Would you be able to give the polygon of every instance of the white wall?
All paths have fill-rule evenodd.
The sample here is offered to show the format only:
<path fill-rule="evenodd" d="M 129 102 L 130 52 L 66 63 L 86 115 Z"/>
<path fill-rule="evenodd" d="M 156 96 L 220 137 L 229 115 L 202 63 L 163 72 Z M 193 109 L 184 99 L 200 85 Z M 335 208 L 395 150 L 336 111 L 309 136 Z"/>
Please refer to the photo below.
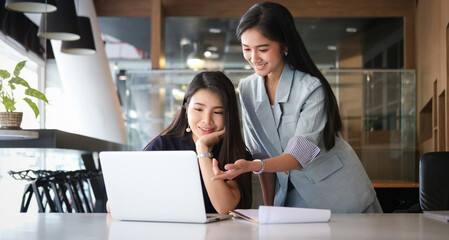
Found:
<path fill-rule="evenodd" d="M 67 129 L 60 129 L 83 135 L 120 143 L 126 143 L 126 130 L 112 76 L 109 67 L 96 14 L 92 0 L 74 1 L 77 4 L 78 16 L 86 16 L 90 17 L 96 48 L 96 54 L 92 55 L 78 55 L 68 54 L 60 52 L 61 41 L 52 39 L 51 43 L 55 57 L 68 106 L 66 107 L 65 118 L 71 124 L 65 124 Z"/>

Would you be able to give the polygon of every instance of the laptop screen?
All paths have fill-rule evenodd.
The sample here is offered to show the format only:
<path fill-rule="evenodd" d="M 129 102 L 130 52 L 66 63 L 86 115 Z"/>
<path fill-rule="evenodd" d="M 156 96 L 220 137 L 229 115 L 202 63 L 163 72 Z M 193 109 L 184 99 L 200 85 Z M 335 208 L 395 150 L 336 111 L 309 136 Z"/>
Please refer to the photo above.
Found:
<path fill-rule="evenodd" d="M 113 219 L 123 220 L 160 221 L 177 222 L 206 222 L 206 217 L 201 186 L 200 175 L 197 159 L 194 151 L 106 151 L 99 154 L 106 189 Z"/>

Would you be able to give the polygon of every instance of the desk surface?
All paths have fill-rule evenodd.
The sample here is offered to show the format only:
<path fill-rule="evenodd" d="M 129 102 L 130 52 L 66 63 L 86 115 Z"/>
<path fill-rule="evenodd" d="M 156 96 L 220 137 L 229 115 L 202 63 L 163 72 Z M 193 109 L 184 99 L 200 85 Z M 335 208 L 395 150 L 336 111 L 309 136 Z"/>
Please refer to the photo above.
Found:
<path fill-rule="evenodd" d="M 0 239 L 99 239 L 224 239 L 367 239 L 393 239 L 397 240 L 404 239 L 410 240 L 417 239 L 447 239 L 449 235 L 449 223 L 419 214 L 333 214 L 329 223 L 278 224 L 262 225 L 255 224 L 241 219 L 231 219 L 219 222 L 204 224 L 163 223 L 147 222 L 116 221 L 110 218 L 110 215 L 101 213 L 84 214 L 74 213 L 55 213 L 33 214 L 28 213 L 9 216 L 0 216 Z"/>

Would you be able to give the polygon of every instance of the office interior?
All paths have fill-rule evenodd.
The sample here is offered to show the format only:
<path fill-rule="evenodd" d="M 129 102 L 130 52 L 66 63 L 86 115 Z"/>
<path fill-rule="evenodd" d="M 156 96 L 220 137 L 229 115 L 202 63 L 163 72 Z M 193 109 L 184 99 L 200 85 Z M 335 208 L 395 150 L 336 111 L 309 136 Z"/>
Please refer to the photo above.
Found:
<path fill-rule="evenodd" d="M 96 52 L 90 55 L 65 54 L 60 51 L 61 41 L 36 37 L 42 14 L 22 14 L 23 18 L 12 18 L 1 0 L 0 68 L 12 69 L 19 60 L 27 60 L 25 74 L 36 88 L 46 93 L 51 104 L 38 103 L 42 114 L 37 118 L 23 106 L 24 118 L 22 129 L 54 129 L 120 145 L 119 149 L 139 151 L 171 122 L 182 100 L 183 92 L 194 74 L 205 69 L 223 70 L 237 86 L 241 80 L 253 72 L 243 58 L 240 44 L 234 34 L 239 18 L 250 6 L 259 1 L 145 0 L 81 0 L 75 2 L 77 14 L 90 17 Z M 442 0 L 356 0 L 325 0 L 319 1 L 285 0 L 280 2 L 292 12 L 298 29 L 313 59 L 331 84 L 338 100 L 344 126 L 341 134 L 356 151 L 376 190 L 385 213 L 406 210 L 419 203 L 419 159 L 426 152 L 447 151 L 449 147 L 449 133 L 448 120 L 449 104 L 447 95 L 449 56 L 449 2 Z M 63 147 L 7 147 L 6 140 L 0 140 L 0 183 L 2 193 L 8 192 L 8 198 L 3 198 L 2 211 L 18 211 L 25 182 L 11 178 L 8 172 L 29 169 L 74 170 L 86 168 L 81 155 L 91 152 L 94 163 L 98 162 L 97 150 L 93 149 L 70 148 L 71 144 Z M 254 208 L 262 203 L 258 181 L 255 177 Z M 37 211 L 37 206 L 30 206 L 30 211 Z"/>

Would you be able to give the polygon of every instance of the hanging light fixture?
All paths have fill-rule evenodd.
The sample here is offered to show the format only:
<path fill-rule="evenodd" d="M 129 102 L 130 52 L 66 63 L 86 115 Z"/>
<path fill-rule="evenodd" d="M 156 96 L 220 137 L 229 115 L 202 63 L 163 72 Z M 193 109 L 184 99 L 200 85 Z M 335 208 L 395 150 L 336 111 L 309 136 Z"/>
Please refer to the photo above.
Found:
<path fill-rule="evenodd" d="M 80 39 L 75 4 L 73 0 L 57 0 L 58 10 L 54 12 L 50 13 L 43 14 L 41 18 L 38 34 L 39 37 L 49 39 L 69 41 L 72 41 Z"/>
<path fill-rule="evenodd" d="M 5 7 L 10 10 L 21 12 L 32 13 L 38 13 L 53 12 L 57 10 L 57 7 L 56 0 L 6 0 L 5 3 Z"/>
<path fill-rule="evenodd" d="M 127 80 L 126 71 L 127 70 L 122 69 L 120 71 L 119 69 L 118 78 L 118 79 L 123 81 Z"/>
<path fill-rule="evenodd" d="M 187 58 L 187 64 L 189 68 L 195 70 L 202 69 L 204 66 L 204 56 L 201 54 L 200 53 L 197 48 L 197 43 L 193 43 L 193 52 L 188 55 Z"/>
<path fill-rule="evenodd" d="M 73 54 L 77 54 L 88 55 L 96 53 L 95 43 L 94 39 L 91 25 L 89 17 L 78 16 L 78 23 L 81 39 L 74 41 L 62 41 L 61 48 L 61 52 Z"/>

